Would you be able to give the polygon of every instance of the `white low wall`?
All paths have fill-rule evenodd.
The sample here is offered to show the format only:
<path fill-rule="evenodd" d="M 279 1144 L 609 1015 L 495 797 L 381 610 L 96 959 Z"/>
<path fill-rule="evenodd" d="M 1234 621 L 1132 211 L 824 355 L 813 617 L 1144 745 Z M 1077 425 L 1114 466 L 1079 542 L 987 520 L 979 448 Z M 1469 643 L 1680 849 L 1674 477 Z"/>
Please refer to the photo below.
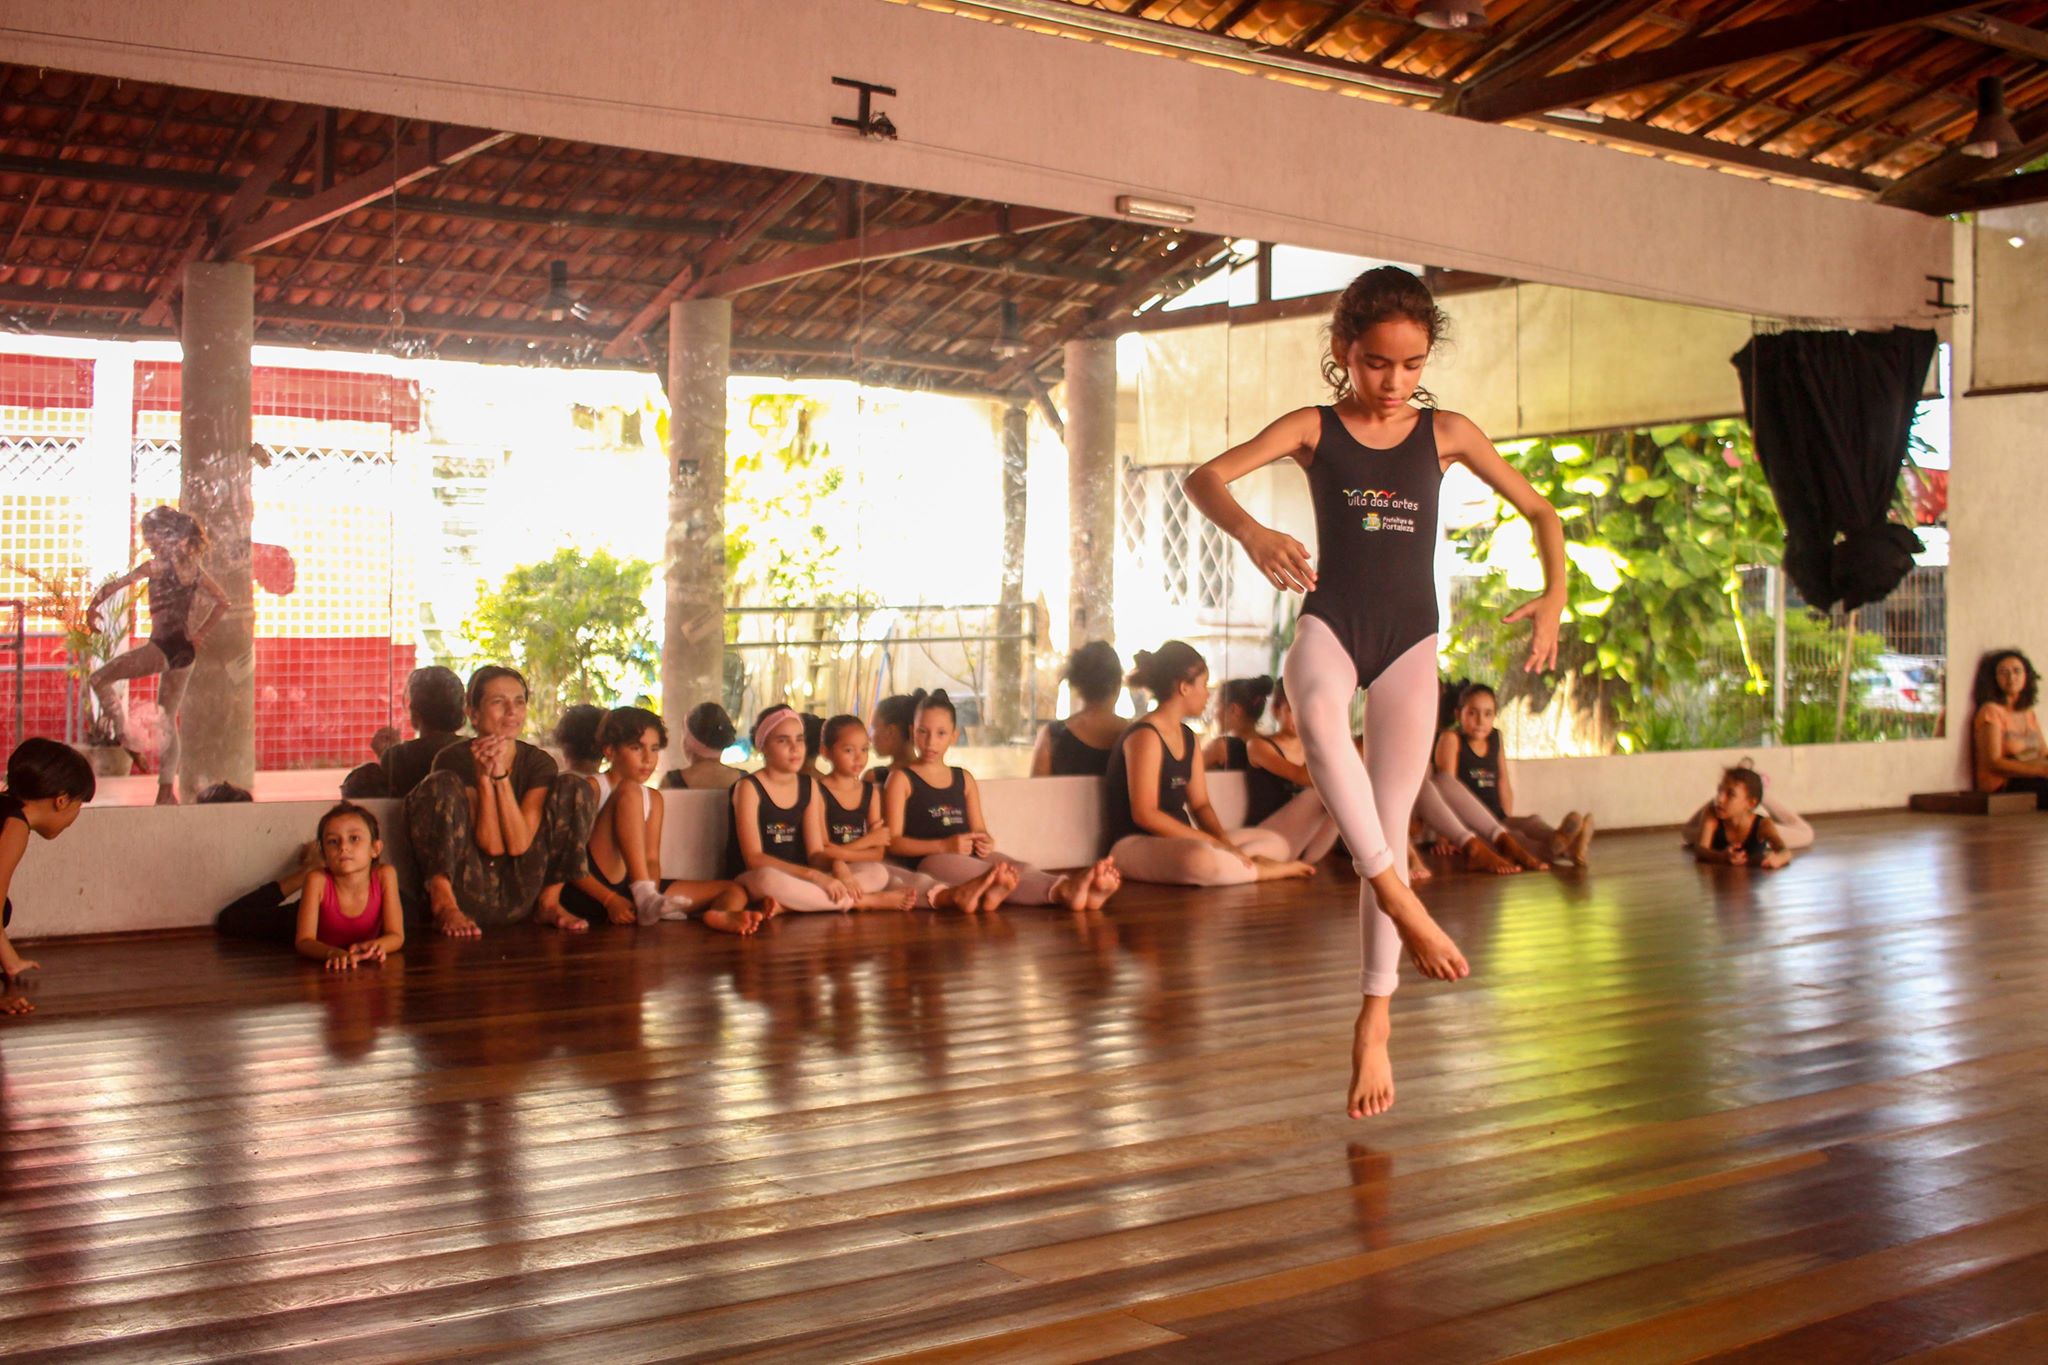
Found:
<path fill-rule="evenodd" d="M 287 869 L 329 801 L 201 806 L 88 809 L 59 841 L 33 840 L 11 890 L 16 911 L 12 934 L 16 939 L 204 926 L 222 905 Z M 1772 791 L 1803 814 L 1901 807 L 1912 792 L 1953 786 L 1956 746 L 1949 740 L 1531 761 L 1515 765 L 1518 803 L 1524 810 L 1554 816 L 1568 809 L 1589 809 L 1607 830 L 1677 825 L 1710 795 L 1719 771 L 1749 754 L 1772 777 Z M 1099 783 L 1087 778 L 994 779 L 981 784 L 985 817 L 1006 852 L 1042 867 L 1071 867 L 1098 857 L 1102 816 Z M 669 876 L 711 877 L 719 874 L 727 832 L 724 794 L 668 790 L 662 861 Z M 1240 821 L 1245 807 L 1242 776 L 1223 772 L 1209 777 L 1213 803 L 1226 825 Z M 396 801 L 365 801 L 385 825 L 387 857 L 406 875 L 410 869 Z"/>

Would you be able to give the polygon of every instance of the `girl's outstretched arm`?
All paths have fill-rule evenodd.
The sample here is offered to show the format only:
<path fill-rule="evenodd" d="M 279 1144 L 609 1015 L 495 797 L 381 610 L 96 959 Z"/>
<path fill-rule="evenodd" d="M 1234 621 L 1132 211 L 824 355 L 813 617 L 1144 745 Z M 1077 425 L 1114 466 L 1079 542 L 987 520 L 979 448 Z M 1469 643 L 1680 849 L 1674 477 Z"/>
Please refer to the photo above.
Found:
<path fill-rule="evenodd" d="M 144 561 L 128 572 L 108 581 L 97 590 L 89 601 L 87 610 L 88 622 L 97 628 L 98 609 L 104 602 L 117 593 L 150 576 L 154 569 L 154 559 Z"/>
<path fill-rule="evenodd" d="M 1568 564 L 1561 520 L 1550 503 L 1539 494 L 1520 473 L 1507 464 L 1490 441 L 1471 420 L 1457 413 L 1438 413 L 1437 430 L 1440 451 L 1464 463 L 1531 524 L 1539 551 L 1545 583 L 1543 594 L 1509 613 L 1503 620 L 1508 623 L 1532 620 L 1531 650 L 1524 670 L 1528 672 L 1541 672 L 1555 665 L 1560 618 L 1567 601 Z"/>
<path fill-rule="evenodd" d="M 1315 587 L 1315 573 L 1306 547 L 1296 538 L 1263 525 L 1250 515 L 1228 490 L 1229 484 L 1261 467 L 1289 457 L 1305 463 L 1312 457 L 1322 420 L 1315 408 L 1302 408 L 1282 416 L 1252 438 L 1228 450 L 1189 474 L 1182 485 L 1190 501 L 1213 523 L 1242 544 L 1248 556 L 1275 588 L 1305 592 Z"/>
<path fill-rule="evenodd" d="M 29 834 L 28 826 L 22 821 L 10 820 L 0 827 L 0 898 L 4 898 L 10 888 L 12 878 L 26 850 Z M 0 930 L 0 976 L 13 977 L 36 968 L 38 963 L 20 957 L 6 937 L 4 930 Z"/>

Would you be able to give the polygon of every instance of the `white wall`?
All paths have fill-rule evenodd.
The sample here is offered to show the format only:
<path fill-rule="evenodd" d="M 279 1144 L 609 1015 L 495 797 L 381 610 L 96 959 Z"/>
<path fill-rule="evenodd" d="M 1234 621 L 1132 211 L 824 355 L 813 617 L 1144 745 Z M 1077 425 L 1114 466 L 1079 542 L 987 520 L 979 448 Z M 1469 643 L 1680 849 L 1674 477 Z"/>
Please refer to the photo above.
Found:
<path fill-rule="evenodd" d="M 1924 276 L 1947 265 L 1946 235 L 1936 220 L 1547 136 L 1415 111 L 1257 76 L 871 0 L 485 0 L 427 6 L 396 0 L 290 6 L 290 23 L 248 0 L 183 0 L 175 5 L 76 0 L 9 0 L 0 28 L 10 60 L 790 169 L 1103 215 L 1127 191 L 1195 204 L 1200 230 L 1766 314 L 1852 317 L 1919 313 Z M 886 104 L 901 141 L 860 140 L 828 122 L 853 108 L 835 74 L 894 85 L 901 93 Z"/>

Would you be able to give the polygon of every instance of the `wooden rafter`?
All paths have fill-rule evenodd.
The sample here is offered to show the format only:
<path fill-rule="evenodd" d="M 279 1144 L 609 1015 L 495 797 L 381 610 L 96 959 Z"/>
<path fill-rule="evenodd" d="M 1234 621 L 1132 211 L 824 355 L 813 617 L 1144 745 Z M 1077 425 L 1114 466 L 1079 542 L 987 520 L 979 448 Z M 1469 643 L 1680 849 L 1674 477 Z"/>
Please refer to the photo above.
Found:
<path fill-rule="evenodd" d="M 1518 82 L 1544 76 L 1575 56 L 1600 45 L 1653 8 L 1661 0 L 1595 0 L 1591 3 L 1563 5 L 1554 20 L 1530 27 L 1519 46 L 1513 42 L 1514 34 L 1488 49 L 1505 47 L 1505 56 L 1485 68 L 1479 76 L 1449 93 L 1435 107 L 1440 111 L 1467 113 L 1469 102 L 1484 100 L 1496 92 L 1516 87 Z"/>
<path fill-rule="evenodd" d="M 1994 159 L 1979 159 L 1954 150 L 1908 175 L 1879 195 L 1882 203 L 1929 212 L 1947 212 L 1940 206 L 1965 196 L 1962 187 L 2004 175 L 2048 152 L 2048 106 L 2039 106 L 2015 117 L 2012 121 L 2021 144 L 2016 151 Z"/>
<path fill-rule="evenodd" d="M 1800 158 L 1771 153 L 1725 141 L 1688 134 L 1626 120 L 1611 119 L 1596 125 L 1548 117 L 1538 120 L 1541 125 L 1584 138 L 1614 140 L 1709 162 L 1719 162 L 1776 177 L 1834 185 L 1873 195 L 1881 193 L 1888 183 L 1863 173 Z"/>
<path fill-rule="evenodd" d="M 1748 145 L 1762 149 L 1795 129 L 1850 105 L 1873 89 L 1895 79 L 1897 71 L 1918 61 L 1947 40 L 1940 37 L 1933 37 L 1915 45 L 1895 59 L 1873 69 L 1818 101 L 1789 113 L 1776 122 L 1747 139 Z"/>
<path fill-rule="evenodd" d="M 1703 75 L 1778 54 L 1859 37 L 1972 9 L 1975 5 L 1954 0 L 1861 0 L 1854 4 L 1827 5 L 1781 19 L 1764 20 L 1708 36 L 1681 40 L 1626 57 L 1597 63 L 1555 75 L 1540 76 L 1490 90 L 1468 89 L 1457 100 L 1458 113 L 1484 121 L 1501 121 L 1531 116 L 1551 109 L 1583 105 L 1625 91 Z"/>
<path fill-rule="evenodd" d="M 1786 91 L 1797 86 L 1833 63 L 1852 46 L 1853 41 L 1827 46 L 1812 60 L 1798 64 L 1744 96 L 1732 98 L 1728 106 L 1689 130 L 1693 135 L 1704 137 L 1762 107 Z M 1717 79 L 1725 73 L 1717 69 L 1708 79 Z"/>
<path fill-rule="evenodd" d="M 1019 233 L 1036 231 L 1079 221 L 1088 215 L 1037 209 L 1005 209 L 992 212 L 964 215 L 917 227 L 846 238 L 813 248 L 792 252 L 697 279 L 689 288 L 689 297 L 728 296 L 805 275 L 917 254 L 937 247 L 958 247 Z"/>
<path fill-rule="evenodd" d="M 2035 61 L 2048 61 L 2048 32 L 2018 24 L 1983 13 L 1946 16 L 1929 21 L 1928 27 Z"/>

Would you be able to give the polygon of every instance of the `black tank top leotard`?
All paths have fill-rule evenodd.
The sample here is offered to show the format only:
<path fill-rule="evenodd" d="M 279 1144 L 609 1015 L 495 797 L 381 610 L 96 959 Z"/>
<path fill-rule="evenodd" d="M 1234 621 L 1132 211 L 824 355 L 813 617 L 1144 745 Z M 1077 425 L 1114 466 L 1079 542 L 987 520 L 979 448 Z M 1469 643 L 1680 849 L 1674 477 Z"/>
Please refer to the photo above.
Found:
<path fill-rule="evenodd" d="M 800 867 L 807 866 L 803 842 L 803 815 L 812 797 L 812 778 L 805 774 L 798 774 L 798 795 L 794 805 L 786 807 L 777 806 L 756 774 L 749 773 L 743 779 L 743 784 L 751 784 L 757 795 L 756 827 L 761 851 L 774 859 Z M 735 796 L 731 798 L 733 817 L 727 848 L 727 877 L 736 877 L 747 870 L 737 833 L 737 806 Z M 732 790 L 735 794 L 741 788 L 737 785 Z"/>
<path fill-rule="evenodd" d="M 823 803 L 822 811 L 828 842 L 837 845 L 851 844 L 863 838 L 869 832 L 869 802 L 873 799 L 874 787 L 863 779 L 857 806 L 851 808 L 841 805 L 825 782 L 819 781 L 818 788 Z"/>
<path fill-rule="evenodd" d="M 1300 793 L 1304 788 L 1250 762 L 1248 741 L 1233 738 L 1230 743 L 1237 746 L 1232 755 L 1234 759 L 1242 759 L 1247 793 L 1246 825 L 1259 825 Z M 1257 741 L 1270 747 L 1284 759 L 1285 755 L 1274 740 L 1265 736 L 1258 736 Z"/>
<path fill-rule="evenodd" d="M 1062 720 L 1052 720 L 1049 725 L 1051 775 L 1076 775 L 1101 777 L 1107 774 L 1113 749 L 1097 748 L 1080 739 Z"/>
<path fill-rule="evenodd" d="M 4 829 L 6 822 L 18 820 L 27 825 L 24 803 L 10 794 L 0 793 L 0 829 Z M 0 902 L 0 930 L 4 930 L 11 922 L 11 898 Z"/>
<path fill-rule="evenodd" d="M 1752 821 L 1749 834 L 1740 847 L 1750 862 L 1757 863 L 1770 852 L 1770 847 L 1763 834 L 1761 817 Z M 1710 847 L 1716 851 L 1726 851 L 1731 847 L 1725 821 L 1717 821 L 1715 831 L 1710 841 Z"/>
<path fill-rule="evenodd" d="M 150 578 L 148 591 L 151 622 L 149 639 L 165 656 L 169 671 L 191 666 L 196 656 L 196 649 L 189 637 L 190 608 L 200 579 L 200 571 L 195 569 L 191 578 L 182 582 L 176 581 L 167 565 L 161 565 Z"/>
<path fill-rule="evenodd" d="M 1321 619 L 1353 659 L 1359 686 L 1369 686 L 1405 651 L 1437 634 L 1439 624 L 1434 564 L 1441 473 L 1432 410 L 1421 411 L 1411 432 L 1395 447 L 1381 450 L 1364 446 L 1352 436 L 1333 407 L 1321 407 L 1321 433 L 1307 472 L 1318 534 L 1317 586 L 1305 596 L 1301 614 Z"/>
<path fill-rule="evenodd" d="M 1157 807 L 1161 814 L 1192 825 L 1187 806 L 1187 796 L 1195 753 L 1195 738 L 1189 726 L 1181 724 L 1182 751 L 1178 759 L 1174 756 L 1160 731 L 1149 722 L 1139 722 L 1125 730 L 1111 756 L 1105 800 L 1109 839 L 1112 844 L 1127 835 L 1147 833 L 1135 821 L 1132 811 L 1126 747 L 1132 735 L 1142 728 L 1149 729 L 1160 738 L 1162 748 L 1157 793 Z"/>
<path fill-rule="evenodd" d="M 1456 776 L 1498 820 L 1506 817 L 1499 790 L 1501 751 L 1498 733 L 1491 737 L 1487 754 L 1483 756 L 1476 753 L 1465 735 L 1459 730 Z"/>
<path fill-rule="evenodd" d="M 937 841 L 970 832 L 965 797 L 965 775 L 960 767 L 947 768 L 952 778 L 950 787 L 935 787 L 907 766 L 901 770 L 909 781 L 910 791 L 905 803 L 903 835 L 912 839 Z"/>

